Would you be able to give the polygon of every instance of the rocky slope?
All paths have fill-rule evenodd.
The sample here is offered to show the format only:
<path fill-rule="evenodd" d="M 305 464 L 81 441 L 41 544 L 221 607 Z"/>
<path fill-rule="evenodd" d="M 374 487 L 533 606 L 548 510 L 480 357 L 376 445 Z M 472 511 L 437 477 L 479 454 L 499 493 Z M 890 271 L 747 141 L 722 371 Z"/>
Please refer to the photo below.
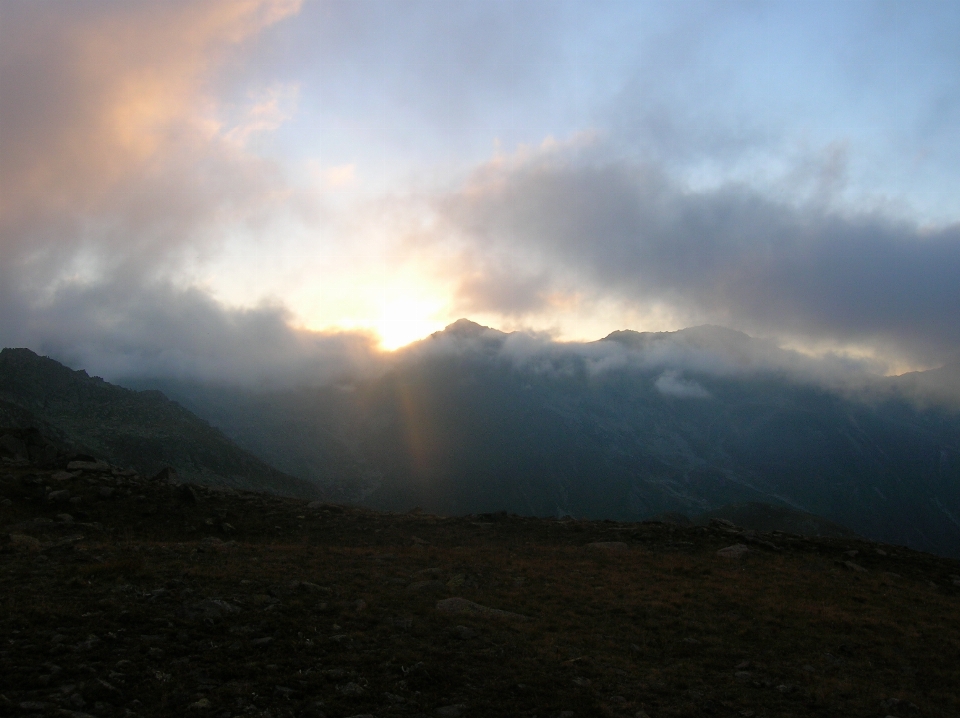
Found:
<path fill-rule="evenodd" d="M 960 712 L 960 562 L 852 538 L 816 538 L 744 530 L 724 521 L 687 529 L 669 524 L 537 519 L 498 513 L 452 518 L 416 513 L 396 514 L 255 493 L 148 479 L 97 460 L 47 466 L 8 458 L 0 469 L 0 710 L 7 715 L 125 718 L 156 716 L 480 717 L 508 715 L 552 718 L 714 716 L 922 716 L 947 718 Z"/>
<path fill-rule="evenodd" d="M 172 467 L 183 479 L 202 484 L 264 490 L 295 496 L 318 497 L 322 493 L 314 483 L 282 473 L 240 448 L 220 431 L 157 391 L 134 391 L 116 386 L 80 371 L 73 371 L 51 359 L 39 356 L 28 349 L 8 349 L 0 352 L 0 425 L 41 428 L 46 436 L 55 437 L 62 445 L 93 454 L 113 463 L 133 468 L 143 475 L 152 475 L 166 467 Z"/>

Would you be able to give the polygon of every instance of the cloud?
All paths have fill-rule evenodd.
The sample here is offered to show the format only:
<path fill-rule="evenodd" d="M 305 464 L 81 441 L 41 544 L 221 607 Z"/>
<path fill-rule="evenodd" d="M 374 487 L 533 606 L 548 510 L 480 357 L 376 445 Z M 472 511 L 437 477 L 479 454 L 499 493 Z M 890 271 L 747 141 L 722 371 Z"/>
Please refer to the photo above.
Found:
<path fill-rule="evenodd" d="M 219 141 L 215 102 L 206 86 L 231 49 L 266 26 L 296 11 L 299 3 L 288 0 L 212 0 L 208 2 L 129 3 L 103 2 L 55 6 L 44 3 L 9 3 L 5 6 L 0 55 L 0 93 L 4 98 L 0 111 L 3 140 L 0 144 L 0 216 L 5 250 L 24 239 L 20 233 L 44 219 L 67 221 L 79 215 L 142 208 L 143 198 L 128 190 L 130 182 L 142 189 L 165 187 L 163 179 L 175 174 L 185 193 L 197 188 L 210 190 L 210 165 L 242 160 Z"/>
<path fill-rule="evenodd" d="M 661 393 L 677 396 L 707 398 L 706 390 L 694 379 L 683 376 L 741 378 L 763 375 L 784 377 L 796 382 L 848 393 L 879 388 L 878 365 L 875 361 L 831 355 L 814 357 L 781 347 L 771 340 L 754 338 L 729 328 L 706 325 L 669 332 L 616 331 L 601 340 L 585 342 L 560 342 L 548 333 L 525 330 L 506 333 L 462 319 L 426 339 L 399 350 L 391 361 L 418 362 L 436 357 L 495 363 L 514 371 L 558 379 L 577 377 L 585 381 L 602 380 L 606 375 L 622 373 L 649 376 Z"/>
<path fill-rule="evenodd" d="M 709 398 L 710 394 L 699 384 L 695 381 L 691 380 L 683 379 L 678 371 L 674 370 L 666 370 L 654 382 L 655 387 L 662 395 L 685 399 L 698 399 Z"/>
<path fill-rule="evenodd" d="M 222 307 L 183 277 L 183 266 L 190 260 L 214 250 L 231 227 L 262 221 L 288 189 L 277 164 L 245 150 L 241 139 L 281 123 L 292 90 L 278 86 L 257 97 L 239 127 L 228 127 L 212 85 L 246 43 L 267 27 L 299 11 L 299 0 L 173 0 L 164 3 L 104 1 L 85 3 L 3 2 L 0 30 L 0 264 L 0 345 L 25 345 L 109 376 L 157 371 L 250 380 L 260 374 L 295 373 L 324 357 L 364 353 L 368 338 L 313 335 L 290 328 L 290 316 L 274 305 L 243 311 Z"/>
<path fill-rule="evenodd" d="M 596 298 L 615 297 L 625 304 L 666 303 L 695 323 L 710 322 L 773 336 L 869 345 L 922 362 L 940 361 L 960 349 L 960 224 L 930 229 L 878 212 L 842 212 L 821 201 L 791 204 L 731 182 L 709 190 L 691 190 L 657 166 L 601 159 L 596 152 L 541 152 L 520 163 L 494 162 L 479 168 L 463 189 L 434 199 L 442 230 L 422 242 L 459 245 L 465 253 L 497 257 L 497 263 L 477 264 L 460 289 L 478 310 L 531 313 L 545 308 L 550 291 L 578 291 Z M 537 276 L 537 292 L 517 293 L 511 288 L 530 276 Z M 511 267 L 515 284 L 502 279 L 503 267 Z"/>
<path fill-rule="evenodd" d="M 258 133 L 276 130 L 294 116 L 300 88 L 295 84 L 276 84 L 264 91 L 251 95 L 252 104 L 246 108 L 241 122 L 223 134 L 225 139 L 242 147 L 247 144 L 251 137 Z"/>
<path fill-rule="evenodd" d="M 365 378 L 381 370 L 384 361 L 375 337 L 363 332 L 317 332 L 294 328 L 288 311 L 282 305 L 266 303 L 250 309 L 228 309 L 201 290 L 158 282 L 147 285 L 121 279 L 87 285 L 67 284 L 43 305 L 15 306 L 16 298 L 3 297 L 0 327 L 6 346 L 26 346 L 74 367 L 114 380 L 138 377 L 171 377 L 265 388 L 298 384 L 317 385 L 344 378 Z"/>

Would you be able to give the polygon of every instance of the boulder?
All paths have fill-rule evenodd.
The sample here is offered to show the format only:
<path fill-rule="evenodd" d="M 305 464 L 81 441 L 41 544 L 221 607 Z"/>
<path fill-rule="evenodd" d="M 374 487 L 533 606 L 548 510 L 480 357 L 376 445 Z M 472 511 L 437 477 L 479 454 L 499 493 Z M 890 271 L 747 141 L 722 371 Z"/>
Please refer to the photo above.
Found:
<path fill-rule="evenodd" d="M 588 548 L 609 552 L 617 552 L 629 550 L 629 546 L 627 543 L 619 541 L 604 541 L 602 542 L 594 542 L 587 544 Z"/>
<path fill-rule="evenodd" d="M 81 470 L 96 473 L 109 473 L 113 468 L 107 462 L 98 460 L 93 461 L 77 460 L 69 461 L 66 467 L 68 471 Z"/>
<path fill-rule="evenodd" d="M 151 480 L 158 483 L 169 484 L 180 484 L 177 472 L 173 467 L 165 467 L 153 476 Z"/>
<path fill-rule="evenodd" d="M 721 549 L 716 552 L 718 556 L 729 559 L 740 559 L 752 550 L 744 544 L 735 544 Z"/>
<path fill-rule="evenodd" d="M 10 458 L 16 460 L 28 460 L 29 454 L 26 444 L 18 438 L 10 434 L 0 435 L 0 457 Z"/>
<path fill-rule="evenodd" d="M 460 597 L 455 597 L 438 601 L 435 608 L 442 613 L 454 615 L 466 615 L 487 618 L 499 618 L 522 621 L 531 620 L 528 616 L 481 605 Z"/>
<path fill-rule="evenodd" d="M 442 581 L 436 580 L 428 580 L 415 582 L 407 586 L 406 591 L 409 593 L 431 593 L 444 592 L 447 587 Z"/>

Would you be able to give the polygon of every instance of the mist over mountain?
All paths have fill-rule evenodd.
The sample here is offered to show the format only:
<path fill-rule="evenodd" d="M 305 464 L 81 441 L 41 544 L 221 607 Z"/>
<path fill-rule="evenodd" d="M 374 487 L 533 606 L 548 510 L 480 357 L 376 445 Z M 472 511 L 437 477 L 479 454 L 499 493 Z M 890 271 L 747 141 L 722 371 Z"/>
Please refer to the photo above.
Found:
<path fill-rule="evenodd" d="M 960 555 L 960 415 L 945 393 L 936 401 L 941 372 L 883 379 L 841 358 L 813 359 L 731 330 L 709 326 L 664 333 L 616 332 L 597 342 L 565 344 L 527 333 L 506 334 L 463 320 L 400 351 L 374 377 L 273 391 L 166 380 L 139 380 L 139 386 L 155 385 L 216 425 L 243 447 L 286 473 L 319 483 L 329 494 L 382 509 L 405 510 L 416 506 L 446 515 L 501 510 L 525 514 L 637 520 L 672 511 L 692 516 L 730 504 L 762 502 L 809 512 L 846 526 L 863 536 L 949 555 Z M 916 387 L 923 386 L 927 401 L 919 401 Z"/>
<path fill-rule="evenodd" d="M 40 357 L 30 350 L 5 348 L 0 353 L 0 426 L 37 427 L 46 437 L 117 465 L 131 468 L 149 477 L 167 467 L 174 468 L 182 480 L 206 485 L 261 490 L 301 497 L 317 497 L 321 494 L 313 483 L 284 474 L 241 449 L 219 431 L 158 391 L 134 391 L 111 384 L 82 370 L 74 371 L 47 357 Z"/>

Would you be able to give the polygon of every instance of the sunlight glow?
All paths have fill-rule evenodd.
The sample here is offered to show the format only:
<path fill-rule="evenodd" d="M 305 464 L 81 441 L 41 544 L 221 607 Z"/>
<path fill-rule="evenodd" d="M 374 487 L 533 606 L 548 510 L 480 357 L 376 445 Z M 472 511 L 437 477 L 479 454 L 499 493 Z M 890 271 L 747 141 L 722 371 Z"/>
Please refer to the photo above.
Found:
<path fill-rule="evenodd" d="M 437 316 L 442 307 L 436 300 L 411 297 L 393 297 L 384 299 L 381 319 L 376 328 L 383 349 L 391 351 L 423 338 L 436 331 L 443 329 L 447 322 Z"/>

